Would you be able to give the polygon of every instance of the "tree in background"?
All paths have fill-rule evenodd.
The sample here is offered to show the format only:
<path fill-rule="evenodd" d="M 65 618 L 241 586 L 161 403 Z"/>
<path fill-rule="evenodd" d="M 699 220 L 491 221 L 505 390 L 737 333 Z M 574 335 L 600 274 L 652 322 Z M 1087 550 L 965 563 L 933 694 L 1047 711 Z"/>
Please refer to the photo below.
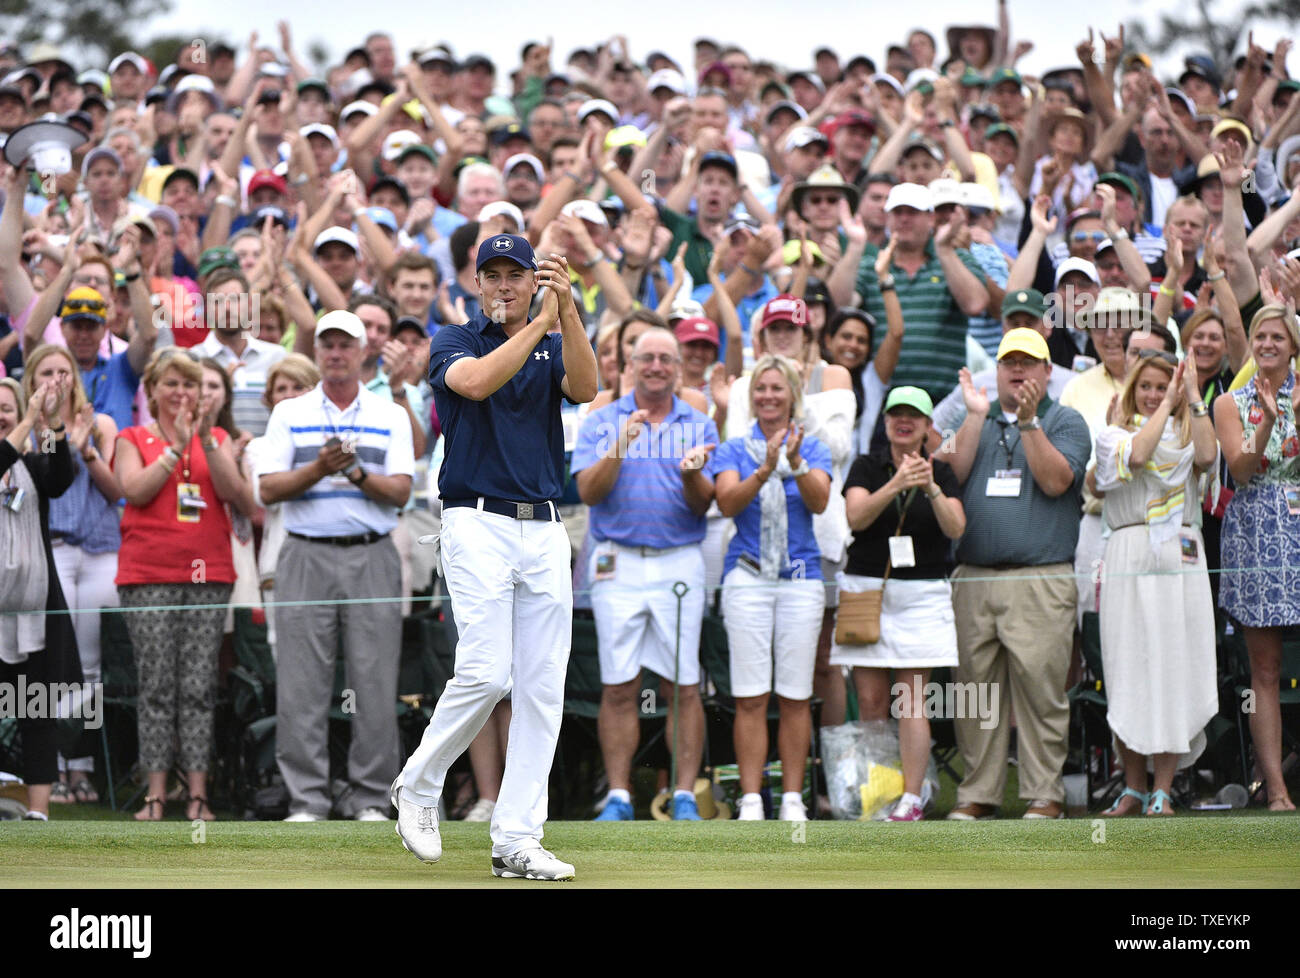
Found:
<path fill-rule="evenodd" d="M 1227 12 L 1220 16 L 1210 8 L 1218 6 L 1215 0 L 1196 0 L 1179 8 L 1176 14 L 1161 13 L 1155 27 L 1150 29 L 1143 23 L 1133 22 L 1125 26 L 1130 49 L 1161 56 L 1176 47 L 1184 47 L 1190 52 L 1209 53 L 1221 70 L 1228 71 L 1238 53 L 1244 53 L 1246 34 L 1263 21 L 1280 21 L 1290 26 L 1300 23 L 1300 0 L 1268 0 L 1262 3 L 1251 3 L 1235 12 Z"/>
<path fill-rule="evenodd" d="M 25 45 L 44 40 L 62 46 L 80 49 L 88 53 L 98 52 L 102 57 L 85 59 L 105 63 L 116 54 L 129 49 L 136 43 L 139 27 L 157 15 L 169 12 L 172 6 L 170 0 L 41 0 L 35 3 L 24 0 L 0 0 L 0 34 Z"/>

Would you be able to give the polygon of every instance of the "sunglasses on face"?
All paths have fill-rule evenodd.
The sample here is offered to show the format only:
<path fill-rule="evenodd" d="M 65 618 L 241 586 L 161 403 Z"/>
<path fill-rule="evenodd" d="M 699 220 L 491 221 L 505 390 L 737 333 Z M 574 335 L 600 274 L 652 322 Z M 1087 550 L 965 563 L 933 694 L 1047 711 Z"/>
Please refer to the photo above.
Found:
<path fill-rule="evenodd" d="M 827 195 L 821 194 L 811 194 L 806 198 L 808 203 L 814 206 L 833 205 L 837 204 L 841 197 L 837 194 L 831 194 Z"/>
<path fill-rule="evenodd" d="M 1089 241 L 1099 243 L 1107 238 L 1107 234 L 1103 231 L 1073 231 L 1070 236 L 1072 241 L 1079 243 Z"/>
<path fill-rule="evenodd" d="M 64 308 L 68 313 L 89 312 L 101 315 L 104 313 L 106 307 L 104 302 L 98 300 L 80 299 L 67 299 L 64 304 Z"/>

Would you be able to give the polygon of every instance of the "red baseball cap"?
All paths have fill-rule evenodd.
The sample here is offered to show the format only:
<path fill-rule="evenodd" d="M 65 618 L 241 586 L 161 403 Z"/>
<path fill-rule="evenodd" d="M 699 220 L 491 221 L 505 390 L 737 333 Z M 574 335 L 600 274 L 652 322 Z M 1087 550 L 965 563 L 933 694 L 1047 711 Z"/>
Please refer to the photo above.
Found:
<path fill-rule="evenodd" d="M 249 196 L 259 189 L 269 187 L 281 194 L 287 194 L 288 190 L 287 184 L 284 178 L 270 170 L 261 170 L 254 173 L 250 179 L 247 188 Z"/>
<path fill-rule="evenodd" d="M 679 321 L 674 328 L 674 334 L 680 343 L 701 340 L 709 342 L 716 348 L 720 348 L 720 340 L 718 327 L 712 320 L 702 317 L 691 317 Z"/>
<path fill-rule="evenodd" d="M 865 127 L 872 133 L 876 132 L 877 127 L 874 118 L 863 110 L 851 109 L 840 114 L 834 118 L 833 125 L 835 130 L 846 126 L 857 125 Z"/>
<path fill-rule="evenodd" d="M 765 328 L 774 322 L 783 321 L 807 328 L 809 324 L 809 319 L 807 306 L 803 299 L 787 294 L 781 294 L 772 299 L 764 306 L 761 324 L 761 328 Z"/>

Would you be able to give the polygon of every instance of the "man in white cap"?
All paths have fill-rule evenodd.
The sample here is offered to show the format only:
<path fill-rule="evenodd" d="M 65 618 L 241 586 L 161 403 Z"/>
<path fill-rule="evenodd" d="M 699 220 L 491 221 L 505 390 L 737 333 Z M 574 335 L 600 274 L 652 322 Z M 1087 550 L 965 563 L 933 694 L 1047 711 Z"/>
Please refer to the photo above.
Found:
<path fill-rule="evenodd" d="M 398 735 L 394 713 L 401 635 L 401 602 L 388 601 L 400 588 L 400 560 L 390 535 L 409 496 L 413 471 L 412 429 L 405 410 L 364 388 L 359 379 L 365 352 L 365 326 L 354 313 L 338 309 L 323 316 L 316 327 L 316 359 L 322 378 L 315 391 L 281 402 L 272 413 L 254 469 L 264 504 L 281 503 L 287 534 L 277 568 L 276 594 L 285 604 L 277 608 L 277 760 L 290 797 L 290 822 L 324 821 L 334 806 L 329 769 L 328 727 L 337 649 L 342 646 L 346 667 L 344 710 L 351 713 L 347 798 L 339 798 L 341 813 L 368 822 L 388 819 L 388 786 L 399 767 Z"/>

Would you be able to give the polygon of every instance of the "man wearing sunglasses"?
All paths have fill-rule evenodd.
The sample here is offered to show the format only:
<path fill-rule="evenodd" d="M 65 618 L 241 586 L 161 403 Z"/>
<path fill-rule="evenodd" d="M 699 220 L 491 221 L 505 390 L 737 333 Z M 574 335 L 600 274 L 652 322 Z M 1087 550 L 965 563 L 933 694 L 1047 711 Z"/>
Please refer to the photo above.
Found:
<path fill-rule="evenodd" d="M 598 821 L 632 820 L 631 768 L 640 733 L 638 711 L 643 667 L 661 677 L 661 690 L 672 715 L 673 696 L 679 696 L 676 732 L 669 725 L 668 740 L 677 748 L 677 780 L 672 808 L 674 820 L 699 820 L 693 792 L 703 746 L 704 716 L 699 695 L 698 645 L 705 600 L 705 566 L 701 547 L 714 485 L 702 468 L 709 451 L 720 442 L 714 422 L 673 395 L 679 380 L 681 357 L 678 340 L 666 330 L 652 327 L 637 340 L 632 357 L 634 388 L 624 398 L 590 414 L 582 426 L 572 464 L 582 501 L 590 506 L 590 533 L 596 543 L 591 568 L 593 610 L 597 631 L 603 689 L 598 726 L 610 791 Z M 671 587 L 676 580 L 688 583 L 678 622 L 677 599 Z"/>

